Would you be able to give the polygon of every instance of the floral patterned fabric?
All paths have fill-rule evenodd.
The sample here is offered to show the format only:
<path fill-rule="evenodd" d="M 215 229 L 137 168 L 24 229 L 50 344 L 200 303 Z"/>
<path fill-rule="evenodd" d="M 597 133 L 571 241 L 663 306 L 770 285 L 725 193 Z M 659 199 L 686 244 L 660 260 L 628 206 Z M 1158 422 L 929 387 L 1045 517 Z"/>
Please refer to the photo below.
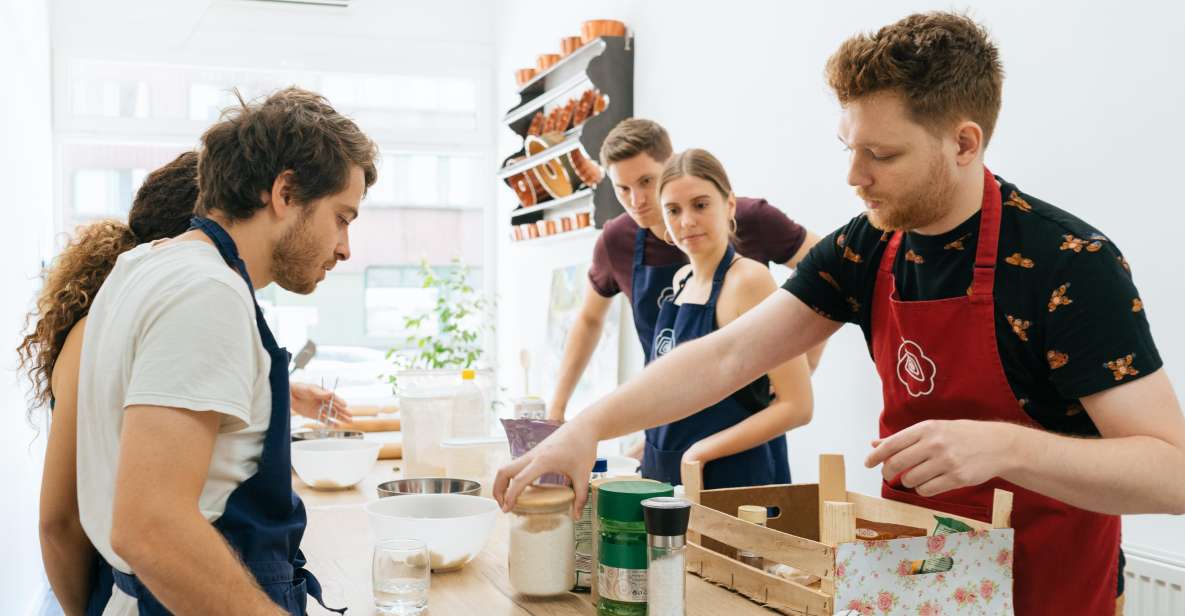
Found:
<path fill-rule="evenodd" d="M 878 616 L 882 615 L 919 616 L 989 616 L 1012 615 L 1012 563 L 1014 532 L 1012 528 L 883 541 L 842 543 L 837 550 L 835 616 Z M 944 557 L 954 560 L 952 570 L 942 573 L 914 574 L 914 562 Z"/>

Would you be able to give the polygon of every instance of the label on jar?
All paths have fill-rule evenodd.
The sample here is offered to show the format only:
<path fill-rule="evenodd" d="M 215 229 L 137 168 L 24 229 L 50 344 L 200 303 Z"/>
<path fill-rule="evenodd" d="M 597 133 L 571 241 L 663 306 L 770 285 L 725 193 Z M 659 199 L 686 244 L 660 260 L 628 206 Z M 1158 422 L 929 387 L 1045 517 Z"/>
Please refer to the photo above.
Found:
<path fill-rule="evenodd" d="M 588 499 L 582 511 L 582 516 L 575 526 L 575 558 L 576 580 L 575 588 L 587 590 L 590 586 L 592 574 L 593 558 L 592 559 L 593 543 L 591 499 Z"/>
<path fill-rule="evenodd" d="M 598 564 L 598 593 L 602 597 L 616 601 L 630 603 L 645 603 L 647 599 L 647 569 L 629 569 L 612 567 L 602 564 Z"/>

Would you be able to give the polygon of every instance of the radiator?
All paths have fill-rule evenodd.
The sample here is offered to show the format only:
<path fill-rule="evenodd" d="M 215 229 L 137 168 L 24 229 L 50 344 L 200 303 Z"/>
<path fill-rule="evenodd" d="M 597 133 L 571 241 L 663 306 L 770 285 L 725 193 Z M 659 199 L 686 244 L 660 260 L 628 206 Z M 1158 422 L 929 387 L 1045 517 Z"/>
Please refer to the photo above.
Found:
<path fill-rule="evenodd" d="M 1125 578 L 1125 593 L 1126 597 L 1125 616 L 1185 616 L 1185 564 L 1167 554 L 1125 546 L 1126 563 Z"/>

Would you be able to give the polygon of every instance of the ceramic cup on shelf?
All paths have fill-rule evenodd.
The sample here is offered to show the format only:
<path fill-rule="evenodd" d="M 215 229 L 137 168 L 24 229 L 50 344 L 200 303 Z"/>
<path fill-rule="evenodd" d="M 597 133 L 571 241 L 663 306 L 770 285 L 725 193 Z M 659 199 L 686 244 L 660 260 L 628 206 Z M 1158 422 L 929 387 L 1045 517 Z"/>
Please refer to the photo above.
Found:
<path fill-rule="evenodd" d="M 587 212 L 580 212 L 576 214 L 576 227 L 579 229 L 589 227 L 591 223 L 590 218 L 590 214 Z"/>
<path fill-rule="evenodd" d="M 560 54 L 540 54 L 537 58 L 537 67 L 539 71 L 545 71 L 558 63 L 561 58 Z"/>
<path fill-rule="evenodd" d="M 573 222 L 571 217 L 565 217 L 561 219 L 561 232 L 568 232 L 573 230 Z"/>
<path fill-rule="evenodd" d="M 547 236 L 555 235 L 557 232 L 557 228 L 555 220 L 546 220 L 544 222 L 545 226 L 544 235 Z"/>
<path fill-rule="evenodd" d="M 590 20 L 583 23 L 581 29 L 582 42 L 586 44 L 599 37 L 614 36 L 624 36 L 626 33 L 626 27 L 623 22 L 615 20 Z"/>
<path fill-rule="evenodd" d="M 537 225 L 533 223 L 528 223 L 524 225 L 526 228 L 528 237 L 526 239 L 536 239 L 540 236 L 539 229 Z"/>
<path fill-rule="evenodd" d="M 565 57 L 573 53 L 583 45 L 583 39 L 579 36 L 569 36 L 561 39 L 561 47 L 562 55 Z"/>
<path fill-rule="evenodd" d="M 517 84 L 520 86 L 524 85 L 533 79 L 537 72 L 535 68 L 523 68 L 515 70 Z"/>

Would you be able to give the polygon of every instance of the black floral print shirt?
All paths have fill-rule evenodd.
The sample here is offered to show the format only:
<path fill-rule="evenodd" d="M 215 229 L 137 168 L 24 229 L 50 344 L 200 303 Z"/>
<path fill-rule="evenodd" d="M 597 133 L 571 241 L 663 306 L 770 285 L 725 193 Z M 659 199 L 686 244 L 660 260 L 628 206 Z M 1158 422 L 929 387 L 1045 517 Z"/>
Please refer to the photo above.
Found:
<path fill-rule="evenodd" d="M 1116 245 L 1092 226 L 999 178 L 1003 203 L 998 261 L 994 289 L 997 341 L 1004 370 L 1018 403 L 1046 430 L 1089 437 L 1099 433 L 1078 399 L 1155 372 L 1162 364 L 1150 331 L 1146 310 L 1134 284 L 1131 268 Z M 888 235 L 873 227 L 863 213 L 817 244 L 783 287 L 829 319 L 860 324 L 867 341 L 871 341 L 871 308 L 878 264 L 887 245 Z M 935 237 L 906 233 L 893 266 L 901 299 L 908 301 L 943 299 L 969 293 L 980 218 L 978 213 L 949 232 Z"/>

